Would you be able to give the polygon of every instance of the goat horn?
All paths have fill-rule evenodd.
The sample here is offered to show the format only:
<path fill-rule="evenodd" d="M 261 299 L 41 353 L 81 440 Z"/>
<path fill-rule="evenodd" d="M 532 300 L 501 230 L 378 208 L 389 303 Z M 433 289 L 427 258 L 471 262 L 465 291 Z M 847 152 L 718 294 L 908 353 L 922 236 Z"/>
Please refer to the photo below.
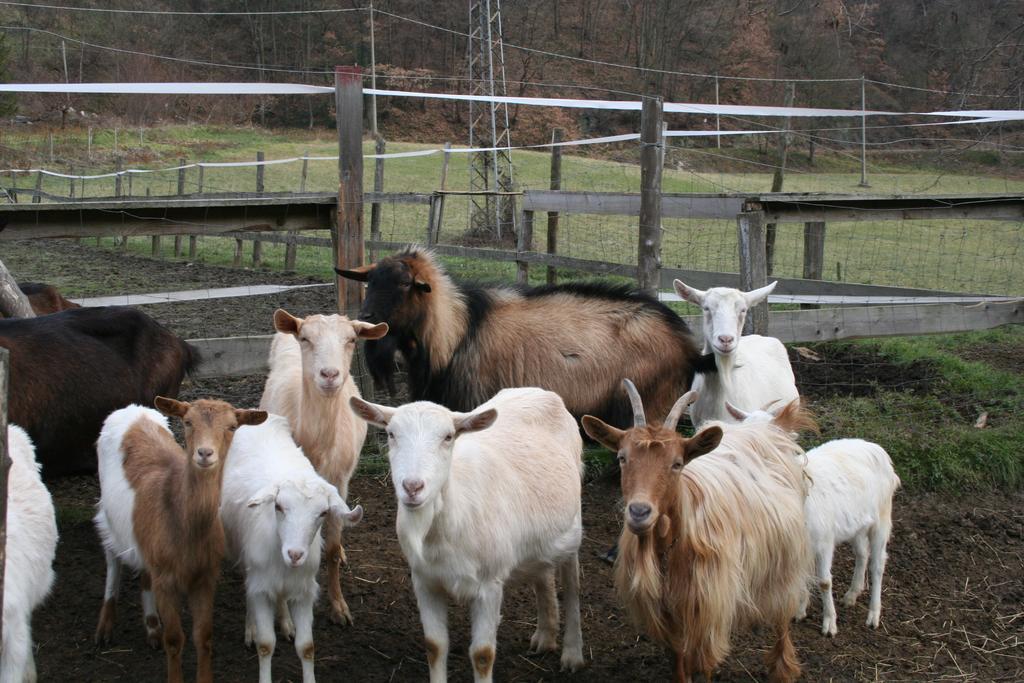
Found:
<path fill-rule="evenodd" d="M 646 419 L 641 397 L 632 381 L 628 379 L 623 379 L 623 386 L 626 391 L 633 409 L 634 427 L 641 427 L 646 426 Z"/>
<path fill-rule="evenodd" d="M 663 426 L 668 429 L 674 431 L 679 420 L 684 410 L 698 399 L 698 392 L 691 390 L 686 393 L 676 401 L 665 420 Z"/>

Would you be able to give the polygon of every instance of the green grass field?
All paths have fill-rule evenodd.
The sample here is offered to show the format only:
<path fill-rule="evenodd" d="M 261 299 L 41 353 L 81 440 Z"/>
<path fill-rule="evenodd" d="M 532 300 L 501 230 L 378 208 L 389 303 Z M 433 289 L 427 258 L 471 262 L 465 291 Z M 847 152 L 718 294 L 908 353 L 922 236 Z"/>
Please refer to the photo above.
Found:
<path fill-rule="evenodd" d="M 891 364 L 896 372 L 925 362 L 933 375 L 926 393 L 881 387 L 866 397 L 836 396 L 822 399 L 814 406 L 828 437 L 857 436 L 879 441 L 891 452 L 906 487 L 961 492 L 990 486 L 1020 488 L 1024 480 L 1024 377 L 1019 366 L 1008 368 L 985 361 L 985 349 L 1010 349 L 1011 355 L 1024 356 L 1024 329 L 1017 327 L 970 334 L 846 342 Z M 992 294 L 1024 294 L 1024 232 L 1019 222 L 951 221 L 852 222 L 828 224 L 824 279 Z M 179 158 L 214 162 L 252 160 L 262 150 L 268 159 L 336 154 L 335 132 L 285 132 L 227 128 L 175 126 L 145 131 L 143 144 L 124 131 L 119 144 L 128 146 L 129 166 L 153 168 L 177 164 Z M 848 159 L 822 157 L 819 172 L 795 171 L 786 176 L 786 191 L 842 193 L 995 193 L 1024 191 L 1024 182 L 981 173 L 955 174 L 930 164 L 882 160 L 869 172 L 870 188 L 858 188 L 859 168 Z M 733 272 L 739 268 L 734 220 L 703 221 L 665 220 L 662 261 L 665 266 Z M 627 264 L 636 262 L 636 219 L 599 216 L 563 216 L 560 231 L 560 254 Z M 666 192 L 768 191 L 771 173 L 752 165 L 752 172 L 720 171 L 701 166 L 707 151 L 673 149 L 668 156 L 663 186 Z M 563 160 L 563 189 L 632 192 L 640 186 L 634 149 L 621 147 L 597 157 L 566 154 Z M 439 188 L 442 155 L 386 160 L 385 190 L 397 192 L 428 192 Z M 426 206 L 384 205 L 382 213 L 383 240 L 421 242 L 426 228 Z M 802 224 L 779 226 L 775 274 L 800 277 L 802 270 Z M 204 191 L 254 191 L 254 168 L 210 168 L 204 173 Z M 547 188 L 549 153 L 516 151 L 516 181 L 523 188 Z M 446 258 L 447 266 L 460 277 L 509 281 L 514 276 L 514 265 Z M 328 248 L 299 248 L 297 271 L 325 280 L 331 275 L 332 256 Z M 171 194 L 177 192 L 177 172 L 138 175 L 132 179 L 132 195 Z M 457 196 L 447 203 L 441 242 L 458 240 L 468 223 L 468 203 Z M 266 166 L 266 191 L 298 191 L 301 163 Z M 335 161 L 310 161 L 306 189 L 334 192 L 338 178 Z M 234 247 L 232 239 L 202 237 L 197 257 L 212 264 L 231 264 Z M 77 163 L 74 172 L 110 172 L 111 133 L 100 133 L 94 138 L 95 164 Z M 469 163 L 464 155 L 452 154 L 448 189 L 466 189 Z M 59 156 L 85 159 L 84 132 L 57 147 Z M 9 149 L 40 149 L 44 140 L 38 135 L 12 140 L 8 134 L 1 142 Z M 284 246 L 264 244 L 264 268 L 281 268 Z M 113 179 L 86 181 L 85 196 L 113 195 Z M 44 191 L 67 195 L 67 180 L 46 178 Z M 125 247 L 148 255 L 150 238 L 134 237 Z M 433 146 L 389 142 L 387 152 L 415 151 Z M 546 242 L 546 221 L 535 220 L 536 248 Z M 599 470 L 609 455 L 596 448 L 587 455 Z M 982 430 L 972 426 L 976 415 L 989 412 L 991 424 Z M 195 191 L 199 173 L 191 168 L 186 176 L 186 192 Z M 727 153 L 754 161 L 759 156 L 748 148 Z M 172 239 L 162 240 L 162 257 L 172 258 Z M 370 190 L 373 162 L 366 160 L 365 178 Z M 530 278 L 539 282 L 545 270 L 534 267 Z M 34 179 L 21 177 L 20 187 L 34 185 Z M 104 239 L 103 246 L 115 248 L 113 239 Z"/>

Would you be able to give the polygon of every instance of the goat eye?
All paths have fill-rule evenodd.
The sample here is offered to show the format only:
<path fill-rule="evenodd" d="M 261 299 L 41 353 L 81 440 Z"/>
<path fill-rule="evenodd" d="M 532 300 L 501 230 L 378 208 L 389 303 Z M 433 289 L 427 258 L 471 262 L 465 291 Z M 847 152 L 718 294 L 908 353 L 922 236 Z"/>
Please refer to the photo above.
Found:
<path fill-rule="evenodd" d="M 624 465 L 626 461 L 626 459 L 625 455 L 621 453 L 617 455 L 617 459 L 620 465 Z"/>
<path fill-rule="evenodd" d="M 388 438 L 393 440 L 395 437 L 392 431 L 388 430 L 386 433 Z"/>
<path fill-rule="evenodd" d="M 322 518 L 326 517 L 327 513 L 328 515 L 328 510 L 325 510 L 320 513 L 319 517 Z"/>
<path fill-rule="evenodd" d="M 236 431 L 238 427 L 237 425 L 233 425 L 233 426 L 228 427 L 229 431 L 234 432 Z"/>
<path fill-rule="evenodd" d="M 447 434 L 443 440 L 447 443 L 451 443 L 454 438 L 454 434 Z"/>
<path fill-rule="evenodd" d="M 684 463 L 679 461 L 675 461 L 672 465 L 672 470 L 676 472 L 680 472 L 683 468 L 684 467 Z"/>
<path fill-rule="evenodd" d="M 309 341 L 310 340 L 306 337 L 300 337 L 299 339 L 300 343 L 308 343 Z"/>
<path fill-rule="evenodd" d="M 183 422 L 185 427 L 192 427 L 192 423 L 191 420 L 184 420 L 184 422 Z"/>

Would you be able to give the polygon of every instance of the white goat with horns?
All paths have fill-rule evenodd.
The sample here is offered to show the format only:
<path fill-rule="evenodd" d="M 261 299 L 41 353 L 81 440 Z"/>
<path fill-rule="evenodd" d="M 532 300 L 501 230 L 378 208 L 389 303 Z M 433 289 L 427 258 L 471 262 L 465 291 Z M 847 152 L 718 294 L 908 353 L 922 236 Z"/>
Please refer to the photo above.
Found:
<path fill-rule="evenodd" d="M 693 425 L 698 426 L 710 420 L 733 421 L 733 417 L 726 409 L 726 402 L 744 410 L 756 410 L 776 401 L 785 404 L 799 397 L 792 368 L 784 345 L 777 338 L 753 334 L 742 336 L 743 325 L 749 308 L 763 302 L 774 289 L 776 282 L 747 293 L 734 288 L 716 287 L 703 291 L 690 287 L 678 279 L 673 282 L 676 291 L 681 298 L 702 308 L 703 318 L 704 353 L 714 352 L 716 371 L 696 375 L 691 388 L 700 395 L 689 411 Z"/>

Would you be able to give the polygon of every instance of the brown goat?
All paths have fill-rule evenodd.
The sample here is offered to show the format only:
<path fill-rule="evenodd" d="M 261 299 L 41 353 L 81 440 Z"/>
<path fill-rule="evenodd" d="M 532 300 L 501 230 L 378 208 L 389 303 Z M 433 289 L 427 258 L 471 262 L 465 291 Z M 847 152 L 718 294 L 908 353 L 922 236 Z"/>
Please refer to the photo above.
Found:
<path fill-rule="evenodd" d="M 632 376 L 651 409 L 664 413 L 693 380 L 695 372 L 714 369 L 714 356 L 703 360 L 693 335 L 679 316 L 652 297 L 626 286 L 597 282 L 572 283 L 535 287 L 504 285 L 475 286 L 454 282 L 429 250 L 410 249 L 375 263 L 337 272 L 347 278 L 368 283 L 360 319 L 389 324 L 388 338 L 366 343 L 373 375 L 385 377 L 394 370 L 394 353 L 402 354 L 408 373 L 411 399 L 437 402 L 455 411 L 469 411 L 504 388 L 535 386 L 557 393 L 575 418 L 590 413 L 619 426 L 629 425 L 630 407 L 618 388 L 620 377 Z"/>
<path fill-rule="evenodd" d="M 186 452 L 179 447 L 160 414 L 136 405 L 113 412 L 106 420 L 97 445 L 100 463 L 101 498 L 96 521 L 107 555 L 107 590 L 96 633 L 97 641 L 109 640 L 113 625 L 121 561 L 143 572 L 143 601 L 150 644 L 162 641 L 166 658 L 168 683 L 182 682 L 182 652 L 184 641 L 180 612 L 181 597 L 187 596 L 193 621 L 193 639 L 197 652 L 197 682 L 212 682 L 212 618 L 214 594 L 226 543 L 219 513 L 224 464 L 237 426 L 261 424 L 267 417 L 266 411 L 237 410 L 224 401 L 204 400 L 187 403 L 157 396 L 156 407 L 166 415 L 179 417 L 184 421 Z M 156 614 L 150 612 L 155 598 Z"/>
<path fill-rule="evenodd" d="M 779 636 L 767 657 L 771 680 L 789 682 L 799 677 L 800 667 L 789 634 L 789 625 L 796 613 L 809 576 L 810 562 L 803 519 L 804 492 L 801 469 L 793 455 L 795 444 L 785 432 L 771 424 L 708 426 L 688 440 L 674 430 L 684 409 L 696 399 L 696 392 L 689 392 L 677 401 L 662 425 L 647 425 L 637 389 L 626 379 L 627 392 L 634 407 L 634 428 L 621 431 L 591 416 L 583 416 L 583 427 L 592 438 L 618 453 L 625 503 L 624 524 L 615 571 L 616 589 L 634 621 L 652 637 L 674 651 L 676 683 L 690 682 L 694 674 L 703 673 L 707 680 L 729 651 L 731 633 L 735 626 L 760 622 L 776 627 Z"/>

